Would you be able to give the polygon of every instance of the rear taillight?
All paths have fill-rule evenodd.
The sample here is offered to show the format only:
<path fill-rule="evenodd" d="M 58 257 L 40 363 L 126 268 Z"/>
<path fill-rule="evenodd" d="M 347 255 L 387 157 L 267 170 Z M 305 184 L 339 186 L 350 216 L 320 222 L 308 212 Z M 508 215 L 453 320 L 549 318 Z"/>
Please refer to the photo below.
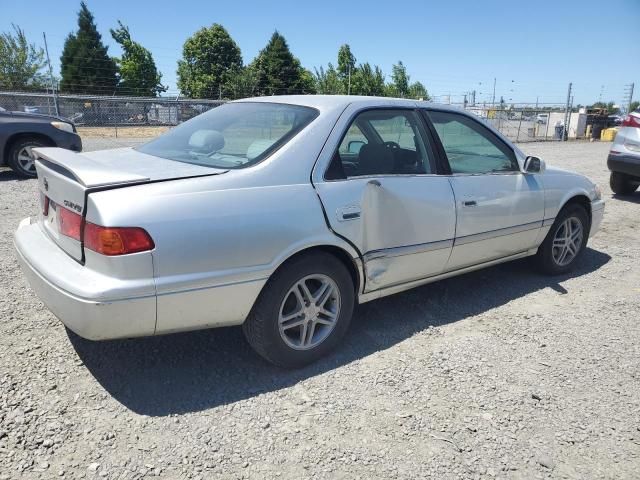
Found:
<path fill-rule="evenodd" d="M 56 209 L 58 221 L 58 229 L 61 234 L 80 241 L 81 237 L 82 222 L 83 220 L 81 215 L 56 204 Z"/>
<path fill-rule="evenodd" d="M 137 227 L 105 227 L 87 222 L 84 229 L 84 246 L 89 249 L 98 253 L 111 256 L 116 255 L 120 255 L 152 250 L 155 246 L 153 241 L 149 235 L 144 229 Z"/>
<path fill-rule="evenodd" d="M 144 229 L 137 227 L 106 227 L 88 222 L 84 222 L 82 216 L 59 205 L 54 204 L 57 213 L 59 233 L 84 243 L 84 247 L 101 254 L 111 256 L 128 254 L 152 250 L 155 246 L 151 237 Z M 82 238 L 80 234 L 82 230 L 84 234 Z"/>
<path fill-rule="evenodd" d="M 640 118 L 634 115 L 628 114 L 624 119 L 621 125 L 621 126 L 626 127 L 635 127 L 640 128 Z"/>

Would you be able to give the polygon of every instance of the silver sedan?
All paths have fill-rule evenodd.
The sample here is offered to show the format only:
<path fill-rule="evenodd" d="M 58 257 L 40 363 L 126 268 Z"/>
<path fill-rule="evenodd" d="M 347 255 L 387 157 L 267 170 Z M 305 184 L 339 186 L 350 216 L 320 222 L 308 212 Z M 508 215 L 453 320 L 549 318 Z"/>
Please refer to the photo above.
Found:
<path fill-rule="evenodd" d="M 21 223 L 14 237 L 18 258 L 33 289 L 63 324 L 81 336 L 95 340 L 151 335 L 221 326 L 242 325 L 248 341 L 260 355 L 279 366 L 296 367 L 310 363 L 329 352 L 346 334 L 355 305 L 431 282 L 495 264 L 530 256 L 542 272 L 562 274 L 575 266 L 602 220 L 604 204 L 598 187 L 582 175 L 546 167 L 542 159 L 527 156 L 497 132 L 472 115 L 453 108 L 409 100 L 337 96 L 290 96 L 248 99 L 225 104 L 195 118 L 140 147 L 82 153 L 53 148 L 36 149 L 41 212 Z"/>

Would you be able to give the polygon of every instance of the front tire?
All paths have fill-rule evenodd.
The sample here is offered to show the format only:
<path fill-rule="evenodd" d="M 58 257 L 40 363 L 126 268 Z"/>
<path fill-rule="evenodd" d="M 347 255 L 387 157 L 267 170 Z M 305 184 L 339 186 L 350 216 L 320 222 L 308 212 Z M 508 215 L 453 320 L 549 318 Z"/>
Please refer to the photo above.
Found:
<path fill-rule="evenodd" d="M 25 137 L 18 140 L 9 148 L 7 163 L 12 170 L 23 177 L 32 178 L 36 178 L 35 157 L 32 151 L 33 148 L 49 146 L 46 142 L 38 138 L 29 137 Z"/>
<path fill-rule="evenodd" d="M 631 177 L 625 174 L 618 172 L 611 172 L 610 179 L 610 187 L 612 191 L 616 194 L 621 195 L 630 195 L 635 192 L 638 186 L 637 182 L 634 182 Z"/>
<path fill-rule="evenodd" d="M 590 226 L 589 218 L 585 208 L 578 204 L 570 204 L 561 210 L 543 242 L 539 248 L 535 258 L 537 267 L 544 273 L 554 275 L 566 273 L 573 269 L 578 262 L 586 247 Z"/>
<path fill-rule="evenodd" d="M 278 366 L 288 368 L 298 368 L 311 363 L 326 355 L 342 340 L 349 326 L 354 308 L 355 290 L 351 276 L 342 262 L 332 255 L 322 252 L 313 252 L 293 259 L 281 267 L 270 279 L 259 296 L 243 326 L 245 337 L 256 352 L 268 361 Z"/>

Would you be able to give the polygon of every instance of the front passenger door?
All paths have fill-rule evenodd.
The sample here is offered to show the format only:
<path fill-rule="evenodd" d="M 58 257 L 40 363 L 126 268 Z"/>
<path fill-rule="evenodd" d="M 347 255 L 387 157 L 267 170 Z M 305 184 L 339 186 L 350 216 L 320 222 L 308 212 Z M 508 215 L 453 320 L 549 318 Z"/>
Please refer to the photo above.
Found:
<path fill-rule="evenodd" d="M 446 270 L 454 270 L 523 252 L 534 247 L 544 216 L 544 190 L 539 175 L 526 174 L 521 171 L 514 152 L 507 144 L 479 121 L 465 114 L 447 111 L 428 111 L 428 115 L 437 133 L 451 168 L 450 182 L 455 196 L 457 216 L 455 242 Z"/>

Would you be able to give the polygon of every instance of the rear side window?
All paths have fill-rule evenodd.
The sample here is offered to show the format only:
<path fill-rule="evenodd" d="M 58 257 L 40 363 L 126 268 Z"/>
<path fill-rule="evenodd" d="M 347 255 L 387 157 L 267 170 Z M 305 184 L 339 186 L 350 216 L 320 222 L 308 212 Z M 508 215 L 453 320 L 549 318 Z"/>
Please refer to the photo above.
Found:
<path fill-rule="evenodd" d="M 420 118 L 414 110 L 377 109 L 365 111 L 357 115 L 347 129 L 324 177 L 329 180 L 375 175 L 427 174 L 432 172 L 433 159 Z"/>
<path fill-rule="evenodd" d="M 483 174 L 504 172 L 519 171 L 519 167 L 513 151 L 495 136 L 492 132 L 477 121 L 461 114 L 435 111 L 427 111 L 428 115 L 431 120 L 443 146 L 449 162 L 452 173 L 467 174 Z"/>

